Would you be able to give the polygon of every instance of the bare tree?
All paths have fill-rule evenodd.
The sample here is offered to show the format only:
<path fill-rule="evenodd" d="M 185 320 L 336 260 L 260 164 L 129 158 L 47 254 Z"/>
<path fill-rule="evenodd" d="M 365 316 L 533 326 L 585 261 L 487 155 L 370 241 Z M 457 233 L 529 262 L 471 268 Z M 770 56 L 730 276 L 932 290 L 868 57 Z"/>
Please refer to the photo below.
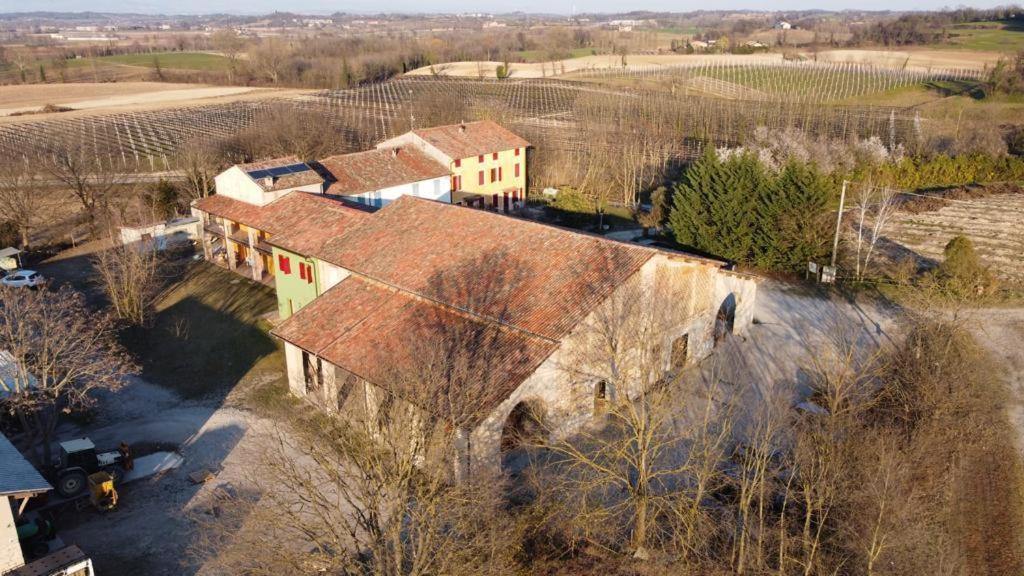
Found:
<path fill-rule="evenodd" d="M 289 62 L 289 48 L 282 41 L 274 39 L 266 39 L 256 49 L 251 52 L 250 61 L 255 69 L 274 84 L 279 84 Z"/>
<path fill-rule="evenodd" d="M 115 316 L 133 325 L 145 325 L 150 318 L 153 306 L 156 302 L 161 284 L 161 259 L 151 240 L 145 240 L 134 244 L 116 244 L 110 248 L 98 252 L 94 257 L 96 272 L 95 280 L 104 291 L 109 300 Z"/>
<path fill-rule="evenodd" d="M 67 142 L 54 142 L 48 149 L 46 168 L 53 177 L 66 187 L 81 205 L 86 215 L 90 231 L 96 234 L 101 219 L 107 215 L 110 198 L 118 184 L 117 174 L 87 151 Z"/>
<path fill-rule="evenodd" d="M 889 187 L 879 188 L 868 183 L 861 186 L 854 196 L 854 205 L 858 220 L 856 226 L 855 275 L 858 280 L 862 280 L 867 272 L 878 241 L 885 233 L 890 219 L 896 211 L 896 204 L 897 192 Z"/>
<path fill-rule="evenodd" d="M 215 48 L 226 56 L 229 61 L 228 78 L 228 82 L 233 83 L 237 68 L 237 62 L 240 54 L 245 46 L 245 40 L 239 36 L 233 28 L 225 28 L 214 33 L 211 39 Z"/>
<path fill-rule="evenodd" d="M 585 390 L 594 387 L 595 423 L 570 436 L 541 444 L 549 455 L 538 470 L 539 490 L 553 490 L 563 502 L 563 509 L 578 539 L 645 559 L 653 551 L 676 545 L 686 560 L 708 532 L 702 504 L 714 487 L 729 436 L 728 411 L 709 399 L 718 395 L 717 382 L 703 383 L 683 379 L 688 339 L 680 338 L 666 346 L 665 336 L 687 322 L 685 307 L 677 305 L 690 297 L 691 284 L 674 282 L 670 273 L 647 285 L 636 280 L 615 293 L 590 317 L 563 364 L 567 376 Z"/>
<path fill-rule="evenodd" d="M 90 405 L 93 401 L 92 391 L 101 389 L 112 390 L 121 386 L 124 377 L 134 372 L 135 367 L 117 341 L 112 318 L 106 314 L 88 310 L 83 295 L 66 286 L 57 291 L 0 288 L 2 299 L 0 306 L 0 349 L 10 354 L 10 373 L 0 381 L 5 397 L 28 433 L 37 463 L 48 466 L 51 455 L 51 444 L 59 415 L 69 413 Z"/>
<path fill-rule="evenodd" d="M 203 198 L 212 194 L 215 188 L 214 179 L 222 165 L 212 147 L 201 142 L 196 142 L 184 147 L 179 157 L 179 164 L 184 174 L 184 189 L 189 201 Z"/>
<path fill-rule="evenodd" d="M 0 163 L 0 210 L 6 218 L 16 223 L 18 227 L 21 240 L 21 248 L 29 247 L 31 231 L 46 205 L 44 192 L 36 186 L 35 177 L 23 164 L 13 159 Z"/>

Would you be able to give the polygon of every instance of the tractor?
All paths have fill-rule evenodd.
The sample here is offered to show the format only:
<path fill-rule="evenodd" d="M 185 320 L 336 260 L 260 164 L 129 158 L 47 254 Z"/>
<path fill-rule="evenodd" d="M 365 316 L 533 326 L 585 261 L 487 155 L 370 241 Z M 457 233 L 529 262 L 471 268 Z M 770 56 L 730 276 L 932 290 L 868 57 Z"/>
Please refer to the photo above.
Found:
<path fill-rule="evenodd" d="M 115 482 L 119 482 L 123 473 L 123 466 L 127 450 L 119 450 L 98 452 L 93 442 L 87 438 L 81 438 L 60 443 L 60 452 L 54 463 L 56 484 L 56 489 L 59 494 L 68 498 L 76 496 L 86 488 L 89 476 L 98 472 L 107 472 Z"/>

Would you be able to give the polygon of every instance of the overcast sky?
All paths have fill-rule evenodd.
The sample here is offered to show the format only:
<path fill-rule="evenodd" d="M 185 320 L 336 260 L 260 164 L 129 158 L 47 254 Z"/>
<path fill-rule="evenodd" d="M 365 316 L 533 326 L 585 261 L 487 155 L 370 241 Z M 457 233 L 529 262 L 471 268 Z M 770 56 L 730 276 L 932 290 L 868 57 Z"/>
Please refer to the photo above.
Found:
<path fill-rule="evenodd" d="M 471 0 L 385 0 L 381 2 L 334 0 L 54 0 L 0 0 L 0 12 L 50 11 L 63 12 L 95 11 L 106 12 L 129 12 L 153 14 L 197 14 L 216 13 L 261 14 L 276 10 L 309 13 L 331 13 L 337 11 L 354 13 L 403 12 L 477 12 L 498 6 Z M 938 9 L 951 5 L 943 0 L 772 0 L 730 0 L 712 5 L 698 0 L 644 0 L 625 2 L 618 0 L 575 0 L 575 12 L 620 12 L 628 10 L 649 10 L 681 12 L 705 9 L 717 10 L 748 9 L 776 11 L 802 9 L 918 10 Z M 501 4 L 502 9 L 539 13 L 569 13 L 573 8 L 574 0 L 521 0 L 511 4 Z M 997 6 L 998 2 L 959 1 L 955 4 L 982 7 Z"/>

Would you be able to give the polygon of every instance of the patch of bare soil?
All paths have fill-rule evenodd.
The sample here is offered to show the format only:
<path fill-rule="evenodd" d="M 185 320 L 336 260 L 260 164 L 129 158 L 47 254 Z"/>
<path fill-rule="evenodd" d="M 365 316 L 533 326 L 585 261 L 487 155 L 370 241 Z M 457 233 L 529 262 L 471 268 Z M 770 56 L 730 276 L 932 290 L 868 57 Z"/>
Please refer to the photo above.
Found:
<path fill-rule="evenodd" d="M 860 49 L 830 50 L 804 55 L 819 61 L 848 62 L 926 71 L 935 68 L 954 68 L 976 70 L 980 71 L 992 65 L 1005 55 L 995 52 L 915 48 L 901 51 Z"/>
<path fill-rule="evenodd" d="M 894 244 L 892 252 L 903 250 L 919 259 L 936 263 L 942 260 L 944 247 L 954 236 L 963 235 L 972 241 L 983 261 L 997 276 L 1010 281 L 1024 281 L 1024 225 L 1024 190 L 1018 184 L 991 184 L 984 186 L 966 186 L 920 196 L 907 196 L 901 200 L 900 209 L 891 222 L 887 236 Z"/>
<path fill-rule="evenodd" d="M 125 82 L 121 83 L 82 83 L 0 86 L 0 121 L 18 121 L 17 113 L 38 112 L 47 105 L 74 109 L 60 113 L 62 118 L 114 111 L 124 112 L 159 109 L 199 104 L 218 103 L 304 94 L 310 91 L 304 90 L 242 87 L 236 86 L 213 86 L 151 82 Z M 31 122 L 39 118 L 39 114 L 32 114 Z"/>

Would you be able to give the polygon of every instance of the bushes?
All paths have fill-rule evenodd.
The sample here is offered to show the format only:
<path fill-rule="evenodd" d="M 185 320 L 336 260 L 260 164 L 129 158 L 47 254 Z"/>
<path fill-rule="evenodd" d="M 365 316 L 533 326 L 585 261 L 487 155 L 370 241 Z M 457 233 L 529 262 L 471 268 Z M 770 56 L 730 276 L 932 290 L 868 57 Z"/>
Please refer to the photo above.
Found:
<path fill-rule="evenodd" d="M 905 158 L 897 162 L 855 171 L 852 179 L 859 180 L 869 179 L 881 185 L 908 190 L 985 182 L 1024 180 L 1024 158 L 1005 156 L 995 156 L 975 153 L 949 156 L 943 154 L 928 158 Z"/>
<path fill-rule="evenodd" d="M 951 239 L 944 248 L 944 260 L 935 271 L 936 281 L 951 295 L 959 299 L 968 300 L 994 292 L 996 285 L 996 280 L 988 268 L 982 265 L 975 251 L 972 241 L 965 236 L 959 235 Z"/>
<path fill-rule="evenodd" d="M 756 265 L 768 269 L 795 271 L 805 265 L 808 260 L 819 259 L 827 253 L 829 233 L 828 210 L 832 185 L 814 166 L 791 161 L 777 175 L 767 171 L 753 154 L 734 155 L 721 161 L 713 149 L 708 148 L 700 160 L 690 167 L 675 188 L 669 226 L 676 243 L 731 260 Z"/>

